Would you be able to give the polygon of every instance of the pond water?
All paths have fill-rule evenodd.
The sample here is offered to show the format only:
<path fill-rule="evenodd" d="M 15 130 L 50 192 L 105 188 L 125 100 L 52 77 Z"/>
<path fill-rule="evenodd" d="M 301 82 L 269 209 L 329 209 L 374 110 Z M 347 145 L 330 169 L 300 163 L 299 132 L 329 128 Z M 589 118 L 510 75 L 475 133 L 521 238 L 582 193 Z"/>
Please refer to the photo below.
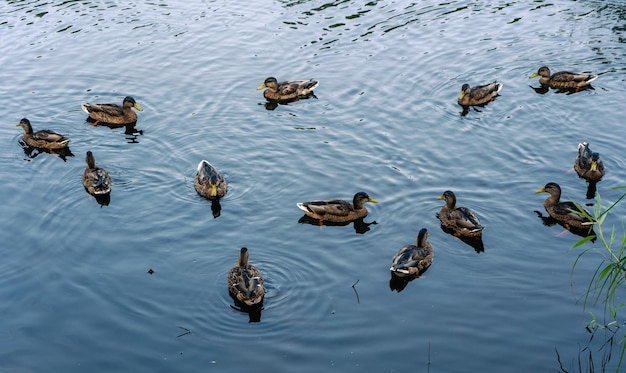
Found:
<path fill-rule="evenodd" d="M 3 205 L 0 220 L 0 372 L 120 371 L 315 372 L 400 372 L 559 371 L 558 353 L 565 369 L 575 371 L 580 352 L 589 342 L 589 310 L 602 316 L 602 305 L 584 309 L 581 299 L 601 258 L 598 242 L 570 250 L 580 237 L 543 223 L 537 216 L 547 195 L 533 193 L 550 181 L 560 183 L 565 198 L 585 202 L 586 183 L 571 170 L 579 142 L 586 141 L 601 155 L 608 171 L 598 187 L 605 208 L 622 194 L 610 188 L 626 184 L 623 133 L 626 69 L 626 13 L 621 1 L 300 1 L 259 0 L 249 4 L 224 1 L 6 1 L 0 4 L 1 81 L 0 100 L 0 197 Z M 296 203 L 315 199 L 350 198 L 362 190 L 380 202 L 369 205 L 368 225 L 324 226 L 302 223 Z M 263 273 L 267 292 L 259 321 L 234 308 L 227 291 L 226 276 L 242 246 L 249 247 L 251 261 Z M 425 275 L 393 291 L 389 270 L 392 256 L 402 245 L 413 243 L 420 228 L 428 228 L 436 259 Z M 441 230 L 436 215 L 443 204 L 435 198 L 450 188 L 463 206 L 472 207 L 486 227 L 480 251 Z M 80 107 L 83 102 L 120 102 L 129 94 L 143 107 L 135 126 L 116 128 L 90 125 Z M 317 97 L 277 106 L 267 105 L 258 87 L 268 75 L 283 79 L 318 79 Z M 542 65 L 558 70 L 585 71 L 600 75 L 590 88 L 576 93 L 538 92 L 539 82 L 528 77 Z M 201 159 L 206 159 L 223 172 L 230 186 L 215 219 L 209 202 L 195 193 L 192 177 Z M 47 128 L 69 135 L 71 154 L 50 154 L 21 149 L 21 129 L 14 125 L 27 116 L 36 130 Z M 110 173 L 114 184 L 109 204 L 103 206 L 85 192 L 80 182 L 88 149 Z M 475 85 L 500 80 L 505 86 L 493 103 L 464 112 L 456 102 L 462 83 Z M 626 209 L 619 204 L 604 224 L 620 229 Z M 601 361 L 603 340 L 593 340 L 594 361 Z M 591 249 L 572 271 L 579 253 Z"/>

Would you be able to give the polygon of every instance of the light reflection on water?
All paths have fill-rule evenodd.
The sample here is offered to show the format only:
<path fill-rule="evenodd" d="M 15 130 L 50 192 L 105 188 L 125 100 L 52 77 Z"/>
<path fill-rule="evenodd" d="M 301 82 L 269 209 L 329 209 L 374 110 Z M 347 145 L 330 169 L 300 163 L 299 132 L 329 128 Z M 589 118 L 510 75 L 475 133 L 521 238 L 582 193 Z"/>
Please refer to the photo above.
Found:
<path fill-rule="evenodd" d="M 575 255 L 565 253 L 578 238 L 542 224 L 533 210 L 542 210 L 543 199 L 533 192 L 551 180 L 567 186 L 568 198 L 585 199 L 586 184 L 570 173 L 578 142 L 589 141 L 600 151 L 609 172 L 597 187 L 607 203 L 620 196 L 609 187 L 624 184 L 622 150 L 618 134 L 624 97 L 624 12 L 613 2 L 467 2 L 367 3 L 302 1 L 238 4 L 216 1 L 173 3 L 6 2 L 0 5 L 0 27 L 13 46 L 2 55 L 2 138 L 0 195 L 3 199 L 2 250 L 0 289 L 0 371 L 55 370 L 202 370 L 324 371 L 331 367 L 346 371 L 427 369 L 428 362 L 439 371 L 484 371 L 507 365 L 523 372 L 556 369 L 555 347 L 563 358 L 576 359 L 579 343 L 585 343 L 583 310 L 576 302 L 596 266 L 593 256 L 570 277 Z M 381 202 L 369 208 L 367 232 L 355 228 L 301 223 L 296 201 L 349 196 L 362 189 Z M 267 295 L 259 323 L 249 323 L 248 315 L 232 309 L 225 278 L 241 245 L 251 248 L 251 260 L 265 276 Z M 420 227 L 428 227 L 436 256 L 432 268 L 398 292 L 389 288 L 391 256 L 403 245 L 413 241 Z M 436 215 L 442 204 L 435 198 L 451 188 L 486 224 L 482 251 L 440 230 Z M 42 153 L 32 158 L 20 148 L 14 123 L 22 117 L 69 135 L 74 158 Z M 90 127 L 79 107 L 82 102 L 116 102 L 132 94 L 144 109 L 134 129 Z M 536 93 L 528 76 L 544 63 L 556 70 L 572 69 L 602 74 L 591 89 L 574 94 Z M 269 74 L 285 79 L 320 79 L 316 98 L 268 109 L 257 87 Z M 221 215 L 214 219 L 210 202 L 195 194 L 192 175 L 200 158 L 220 166 L 229 182 L 229 193 L 221 200 Z M 111 202 L 103 207 L 85 193 L 80 182 L 86 150 L 94 150 L 113 177 Z M 456 99 L 462 83 L 479 84 L 498 79 L 505 87 L 495 102 L 462 115 Z M 242 349 L 254 352 L 255 359 L 241 357 Z M 610 224 L 625 215 L 619 207 Z"/>

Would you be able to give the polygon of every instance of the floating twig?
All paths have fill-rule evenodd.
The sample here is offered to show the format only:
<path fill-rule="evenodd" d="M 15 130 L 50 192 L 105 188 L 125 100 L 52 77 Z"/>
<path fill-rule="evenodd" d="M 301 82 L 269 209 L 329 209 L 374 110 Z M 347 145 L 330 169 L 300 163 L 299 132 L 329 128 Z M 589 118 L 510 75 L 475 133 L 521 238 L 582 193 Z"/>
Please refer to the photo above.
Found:
<path fill-rule="evenodd" d="M 430 369 L 431 361 L 430 355 L 431 351 L 431 343 L 429 340 L 428 349 L 428 357 L 427 368 L 427 372 L 429 373 Z"/>
<path fill-rule="evenodd" d="M 358 285 L 359 279 L 357 279 L 355 283 L 352 286 L 353 289 L 356 295 L 357 299 L 357 303 L 360 304 L 360 301 L 358 293 L 355 286 L 356 286 L 357 283 Z"/>
<path fill-rule="evenodd" d="M 175 325 L 179 328 L 185 330 L 185 332 L 181 334 L 178 335 L 177 338 L 184 336 L 184 335 L 192 333 L 192 331 L 191 330 L 181 326 L 177 325 Z"/>

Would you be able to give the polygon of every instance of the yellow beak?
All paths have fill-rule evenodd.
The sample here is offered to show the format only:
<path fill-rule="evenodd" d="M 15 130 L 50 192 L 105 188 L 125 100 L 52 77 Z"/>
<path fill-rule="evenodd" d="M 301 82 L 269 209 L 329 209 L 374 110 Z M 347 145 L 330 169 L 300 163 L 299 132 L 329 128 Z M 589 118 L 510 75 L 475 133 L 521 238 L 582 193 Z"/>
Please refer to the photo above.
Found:
<path fill-rule="evenodd" d="M 143 109 L 136 103 L 135 102 L 134 107 L 135 109 L 139 111 L 143 111 Z"/>
<path fill-rule="evenodd" d="M 261 90 L 266 88 L 268 87 L 264 84 L 266 83 L 263 84 L 257 88 L 257 90 Z"/>

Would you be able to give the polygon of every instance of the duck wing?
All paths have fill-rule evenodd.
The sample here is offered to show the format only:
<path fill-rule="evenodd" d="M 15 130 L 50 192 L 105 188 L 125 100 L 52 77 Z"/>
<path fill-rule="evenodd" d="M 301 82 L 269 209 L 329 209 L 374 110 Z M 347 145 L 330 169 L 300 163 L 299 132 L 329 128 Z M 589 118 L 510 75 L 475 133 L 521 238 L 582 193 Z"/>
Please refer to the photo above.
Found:
<path fill-rule="evenodd" d="M 464 207 L 458 207 L 450 213 L 450 217 L 454 219 L 458 227 L 462 228 L 466 228 L 472 230 L 481 230 L 484 228 L 481 224 L 479 218 L 475 215 L 473 211 L 468 208 Z"/>
<path fill-rule="evenodd" d="M 69 139 L 62 135 L 54 131 L 44 129 L 33 133 L 32 138 L 36 140 L 41 140 L 49 142 L 69 142 Z"/>
<path fill-rule="evenodd" d="M 328 214 L 340 216 L 346 216 L 350 214 L 354 209 L 351 203 L 347 201 L 343 200 L 336 199 L 334 200 L 327 200 L 306 202 L 302 203 L 298 203 L 297 205 L 301 210 L 310 212 L 319 215 L 323 215 Z"/>

